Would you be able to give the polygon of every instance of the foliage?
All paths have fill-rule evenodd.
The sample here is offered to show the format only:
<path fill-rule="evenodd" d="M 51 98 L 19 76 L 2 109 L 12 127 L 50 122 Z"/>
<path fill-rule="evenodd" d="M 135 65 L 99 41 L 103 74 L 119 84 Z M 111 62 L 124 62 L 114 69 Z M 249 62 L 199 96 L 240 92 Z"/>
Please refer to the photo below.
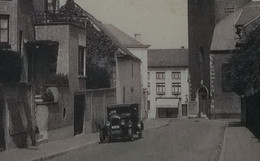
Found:
<path fill-rule="evenodd" d="M 4 50 L 0 49 L 0 82 L 3 83 L 19 82 L 21 78 L 22 66 L 23 62 L 20 54 L 16 52 L 8 50 Z"/>
<path fill-rule="evenodd" d="M 67 86 L 69 84 L 68 77 L 67 75 L 60 73 L 56 74 L 53 74 L 48 77 L 45 83 L 46 84 L 54 84 L 58 86 Z"/>
<path fill-rule="evenodd" d="M 240 95 L 244 95 L 246 91 L 252 91 L 260 89 L 260 27 L 258 27 L 253 31 L 242 41 L 243 45 L 243 47 L 239 50 L 235 51 L 235 52 L 229 60 L 227 66 L 228 71 L 227 72 L 227 77 L 231 80 L 230 85 L 231 83 L 232 88 L 236 93 Z"/>
<path fill-rule="evenodd" d="M 44 91 L 42 95 L 43 102 L 54 102 L 54 96 L 51 90 L 49 89 L 48 89 Z"/>
<path fill-rule="evenodd" d="M 106 88 L 109 88 L 110 86 L 110 75 L 108 71 L 104 68 L 103 68 L 96 66 L 92 66 L 94 67 L 89 67 L 88 70 L 87 75 L 91 76 L 87 79 L 86 86 L 86 88 L 89 89 Z"/>
<path fill-rule="evenodd" d="M 117 47 L 107 35 L 95 25 L 97 24 L 102 24 L 93 18 L 89 18 L 92 16 L 75 3 L 72 1 L 68 0 L 66 4 L 60 8 L 59 14 L 66 16 L 66 15 L 70 17 L 70 22 L 77 24 L 81 24 L 83 21 L 87 37 L 86 44 L 87 61 L 87 86 L 90 88 L 98 88 L 107 87 L 108 78 L 110 81 L 110 76 L 109 74 L 113 69 L 115 65 L 115 54 Z M 95 87 L 92 87 L 88 84 L 91 84 Z M 95 21 L 95 24 L 90 21 Z M 105 80 L 99 80 L 103 78 Z M 103 82 L 106 85 L 102 85 Z"/>

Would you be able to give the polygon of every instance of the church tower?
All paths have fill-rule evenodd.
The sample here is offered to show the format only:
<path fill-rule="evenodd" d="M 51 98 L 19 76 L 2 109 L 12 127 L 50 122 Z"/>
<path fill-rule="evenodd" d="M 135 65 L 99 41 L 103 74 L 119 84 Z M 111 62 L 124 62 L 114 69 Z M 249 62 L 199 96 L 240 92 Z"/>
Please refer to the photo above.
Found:
<path fill-rule="evenodd" d="M 245 4 L 252 0 L 188 0 L 188 22 L 189 44 L 189 59 L 190 81 L 190 107 L 189 107 L 191 115 L 197 115 L 200 117 L 209 117 L 210 101 L 211 101 L 210 94 L 210 48 L 215 25 L 218 22 L 223 18 L 240 8 Z"/>

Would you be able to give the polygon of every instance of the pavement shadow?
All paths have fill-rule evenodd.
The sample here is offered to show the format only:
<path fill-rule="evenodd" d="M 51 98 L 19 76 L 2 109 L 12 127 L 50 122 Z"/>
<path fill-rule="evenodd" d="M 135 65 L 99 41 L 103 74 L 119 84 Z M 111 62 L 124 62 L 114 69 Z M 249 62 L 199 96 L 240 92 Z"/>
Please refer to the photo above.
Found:
<path fill-rule="evenodd" d="M 251 127 L 247 127 L 249 131 L 250 130 L 254 136 L 254 138 L 257 138 L 259 143 L 260 143 L 260 133 L 258 132 L 257 131 L 257 130 Z"/>

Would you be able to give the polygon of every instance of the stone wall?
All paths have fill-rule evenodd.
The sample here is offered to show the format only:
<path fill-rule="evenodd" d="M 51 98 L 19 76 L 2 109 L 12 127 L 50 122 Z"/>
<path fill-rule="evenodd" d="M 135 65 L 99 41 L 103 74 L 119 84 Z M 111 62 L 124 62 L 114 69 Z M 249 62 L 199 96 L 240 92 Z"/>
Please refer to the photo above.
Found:
<path fill-rule="evenodd" d="M 33 131 L 34 127 L 34 116 L 33 118 L 34 112 L 33 113 L 34 105 L 34 94 L 32 88 L 34 88 L 30 85 L 26 84 L 17 84 L 19 85 L 13 84 L 15 85 L 7 85 L 1 86 L 1 90 L 3 94 L 3 98 L 5 103 L 4 110 L 4 121 L 5 137 L 6 149 L 16 148 L 14 147 L 23 148 L 29 146 L 27 145 L 32 145 L 32 144 L 35 140 Z"/>
<path fill-rule="evenodd" d="M 212 117 L 219 118 L 236 117 L 240 117 L 241 111 L 241 101 L 240 96 L 239 96 L 233 92 L 229 91 L 224 85 L 223 87 L 223 66 L 228 60 L 232 55 L 230 52 L 224 51 L 222 52 L 212 52 L 211 57 L 211 90 L 210 88 L 211 94 L 211 99 L 212 97 L 211 104 L 211 111 Z"/>

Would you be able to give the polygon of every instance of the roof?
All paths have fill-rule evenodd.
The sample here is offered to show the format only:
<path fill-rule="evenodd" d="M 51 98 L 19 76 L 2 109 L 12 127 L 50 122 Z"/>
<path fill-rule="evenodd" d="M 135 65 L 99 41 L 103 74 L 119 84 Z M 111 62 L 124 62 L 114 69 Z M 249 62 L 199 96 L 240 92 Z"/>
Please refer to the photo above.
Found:
<path fill-rule="evenodd" d="M 256 18 L 260 16 L 260 2 L 255 2 L 257 1 L 253 2 L 252 2 L 247 5 L 243 8 L 243 11 L 241 15 L 236 24 L 236 25 L 241 26 L 245 25 L 249 23 L 251 22 L 249 21 L 253 21 Z"/>
<path fill-rule="evenodd" d="M 151 49 L 149 50 L 148 51 L 148 67 L 188 67 L 188 49 Z"/>
<path fill-rule="evenodd" d="M 151 45 L 145 45 L 141 43 L 135 39 L 123 32 L 111 24 L 103 24 L 103 25 L 108 31 L 109 32 L 123 45 L 127 48 L 147 48 Z"/>
<path fill-rule="evenodd" d="M 236 31 L 235 25 L 240 15 L 241 15 L 242 9 L 240 9 L 235 12 L 229 15 L 223 19 L 215 26 L 213 36 L 210 50 L 214 51 L 219 50 L 231 50 L 235 49 L 236 41 L 237 36 Z"/>
<path fill-rule="evenodd" d="M 123 51 L 119 51 L 125 56 L 128 56 L 133 58 L 138 61 L 142 61 L 140 59 L 135 56 L 122 44 L 110 33 L 101 21 L 99 21 L 92 15 L 82 8 L 76 3 L 72 0 L 68 1 L 67 1 L 65 5 L 63 5 L 60 9 L 63 13 L 65 12 L 72 13 L 78 16 L 79 17 L 88 17 L 91 23 L 93 23 L 99 30 L 103 31 L 104 34 L 108 36 L 115 45 Z"/>

